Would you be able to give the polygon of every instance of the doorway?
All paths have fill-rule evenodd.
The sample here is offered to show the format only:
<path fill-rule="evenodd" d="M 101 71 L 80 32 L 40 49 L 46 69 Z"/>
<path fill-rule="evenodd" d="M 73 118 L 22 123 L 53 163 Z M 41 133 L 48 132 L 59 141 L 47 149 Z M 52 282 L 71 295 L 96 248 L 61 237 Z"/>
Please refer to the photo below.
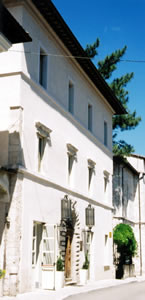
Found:
<path fill-rule="evenodd" d="M 65 275 L 66 281 L 71 281 L 72 279 L 71 273 L 72 267 L 72 244 L 73 234 L 74 230 L 72 228 L 68 228 L 67 230 L 66 237 L 66 241 L 65 258 Z"/>

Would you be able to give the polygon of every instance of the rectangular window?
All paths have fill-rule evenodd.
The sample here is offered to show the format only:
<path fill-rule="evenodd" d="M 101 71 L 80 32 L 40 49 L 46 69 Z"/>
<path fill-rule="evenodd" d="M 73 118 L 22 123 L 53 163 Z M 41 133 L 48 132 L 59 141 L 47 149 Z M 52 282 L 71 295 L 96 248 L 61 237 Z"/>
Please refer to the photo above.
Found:
<path fill-rule="evenodd" d="M 43 227 L 43 236 L 42 253 L 42 261 L 43 265 L 49 265 L 51 268 L 54 264 L 54 246 L 54 230 L 53 226 L 45 225 Z"/>
<path fill-rule="evenodd" d="M 42 225 L 43 224 L 34 222 L 33 224 L 33 228 L 32 245 L 32 266 L 35 267 L 38 262 L 38 261 L 40 258 L 40 250 L 41 246 L 40 248 L 42 237 Z"/>
<path fill-rule="evenodd" d="M 40 85 L 42 85 L 46 90 L 47 86 L 47 56 L 45 52 L 41 49 L 40 50 L 39 65 L 39 81 Z"/>
<path fill-rule="evenodd" d="M 46 138 L 45 138 L 41 136 L 39 136 L 38 139 L 38 171 L 40 171 L 41 167 L 42 160 L 44 155 L 44 153 L 46 142 Z"/>
<path fill-rule="evenodd" d="M 106 171 L 104 171 L 104 200 L 108 202 L 109 200 L 109 173 Z"/>
<path fill-rule="evenodd" d="M 32 266 L 35 266 L 36 262 L 36 247 L 37 233 L 37 225 L 35 222 L 33 226 L 33 230 L 32 245 Z"/>
<path fill-rule="evenodd" d="M 88 104 L 88 130 L 92 131 L 92 105 Z"/>
<path fill-rule="evenodd" d="M 104 266 L 108 266 L 109 264 L 109 245 L 108 236 L 109 235 L 105 234 L 104 249 Z"/>
<path fill-rule="evenodd" d="M 68 173 L 70 178 L 72 171 L 72 170 L 74 159 L 75 158 L 71 155 L 68 155 Z"/>
<path fill-rule="evenodd" d="M 68 94 L 68 110 L 72 115 L 74 112 L 74 86 L 71 81 L 70 83 L 69 81 Z"/>
<path fill-rule="evenodd" d="M 94 177 L 93 175 L 95 174 L 95 167 L 96 163 L 90 159 L 88 159 L 88 188 L 89 192 L 90 192 L 94 191 L 92 189 L 93 185 L 92 187 L 93 180 L 93 176 Z"/>
<path fill-rule="evenodd" d="M 104 121 L 104 145 L 107 146 L 108 144 L 108 126 L 106 121 Z"/>
<path fill-rule="evenodd" d="M 104 193 L 106 193 L 107 189 L 108 179 L 105 175 L 104 180 Z"/>
<path fill-rule="evenodd" d="M 88 168 L 88 189 L 90 190 L 92 178 L 93 172 L 93 168 L 89 167 Z"/>
<path fill-rule="evenodd" d="M 72 145 L 71 144 L 67 144 L 67 148 L 68 160 L 68 182 L 72 187 L 74 176 L 74 167 L 75 167 L 74 165 L 77 160 L 77 151 L 79 150 Z"/>

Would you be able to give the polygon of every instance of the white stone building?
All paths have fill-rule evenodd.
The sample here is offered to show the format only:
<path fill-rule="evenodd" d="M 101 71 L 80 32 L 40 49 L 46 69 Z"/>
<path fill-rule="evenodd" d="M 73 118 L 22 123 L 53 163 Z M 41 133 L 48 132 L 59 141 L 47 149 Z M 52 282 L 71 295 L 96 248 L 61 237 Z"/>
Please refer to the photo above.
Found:
<path fill-rule="evenodd" d="M 145 182 L 144 178 L 145 166 L 145 157 L 138 155 L 131 155 L 126 161 L 114 157 L 113 188 L 113 195 L 114 215 L 113 226 L 115 227 L 117 224 L 122 223 L 129 224 L 133 229 L 138 246 L 137 253 L 133 260 L 133 264 L 135 265 L 134 275 L 140 275 L 145 274 L 145 258 L 144 254 L 145 250 L 145 197 Z M 130 274 L 124 274 L 129 276 Z"/>
<path fill-rule="evenodd" d="M 0 85 L 1 95 L 0 110 L 2 117 L 0 121 L 0 163 L 1 167 L 0 180 L 1 193 L 0 198 L 0 220 L 1 224 L 0 237 L 0 267 L 6 269 L 6 275 L 3 281 L 3 295 L 10 295 L 30 291 L 35 288 L 49 288 L 50 281 L 46 277 L 54 273 L 57 256 L 61 255 L 65 263 L 65 280 L 78 283 L 80 279 L 80 271 L 87 253 L 90 262 L 89 267 L 89 280 L 96 280 L 114 277 L 112 237 L 112 174 L 113 170 L 112 153 L 112 115 L 126 112 L 102 78 L 91 61 L 78 57 L 85 57 L 84 51 L 54 6 L 51 1 L 21 0 L 4 1 L 10 11 L 32 38 L 32 42 L 11 47 L 7 53 L 0 54 Z M 86 225 L 85 212 L 89 204 L 94 210 L 95 225 L 91 229 Z M 69 210 L 65 210 L 64 204 L 70 205 Z M 66 221 L 64 214 L 70 213 Z M 51 288 L 55 288 L 55 282 L 52 282 Z"/>
<path fill-rule="evenodd" d="M 137 270 L 138 274 L 143 275 L 145 274 L 145 228 L 145 156 L 134 154 L 132 154 L 128 159 L 129 163 L 136 169 L 139 175 L 138 182 L 138 222 L 136 225 L 136 232 L 138 229 L 138 239 L 137 237 L 138 245 L 138 266 Z M 137 214 L 137 212 L 134 213 Z"/>

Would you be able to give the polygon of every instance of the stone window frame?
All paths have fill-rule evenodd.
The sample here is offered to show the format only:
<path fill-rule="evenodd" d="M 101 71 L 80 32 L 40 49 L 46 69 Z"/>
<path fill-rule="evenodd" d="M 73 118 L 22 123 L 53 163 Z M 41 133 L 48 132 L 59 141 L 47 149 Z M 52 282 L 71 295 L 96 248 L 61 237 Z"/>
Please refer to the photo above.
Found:
<path fill-rule="evenodd" d="M 104 170 L 103 175 L 104 173 L 104 194 L 107 195 L 108 195 L 108 185 L 110 181 L 109 176 L 110 178 L 110 173 L 108 171 Z"/>
<path fill-rule="evenodd" d="M 69 182 L 72 174 L 72 172 L 74 161 L 77 161 L 77 155 L 78 149 L 71 144 L 68 143 L 67 146 L 68 162 L 68 180 Z"/>
<path fill-rule="evenodd" d="M 88 164 L 88 190 L 90 190 L 92 179 L 93 174 L 95 174 L 95 169 L 96 163 L 91 159 L 89 159 L 87 160 Z"/>
<path fill-rule="evenodd" d="M 40 122 L 36 122 L 35 124 L 37 136 L 38 138 L 38 171 L 42 170 L 41 169 L 41 166 L 44 155 L 46 143 L 49 142 L 50 145 L 51 142 L 50 133 L 53 131 Z"/>

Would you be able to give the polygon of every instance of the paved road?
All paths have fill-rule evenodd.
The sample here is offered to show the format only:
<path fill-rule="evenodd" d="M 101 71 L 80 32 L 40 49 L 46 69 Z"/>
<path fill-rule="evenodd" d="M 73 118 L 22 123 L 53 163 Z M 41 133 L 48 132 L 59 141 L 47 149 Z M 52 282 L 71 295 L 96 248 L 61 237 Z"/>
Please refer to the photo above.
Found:
<path fill-rule="evenodd" d="M 90 292 L 83 294 L 71 296 L 66 299 L 69 300 L 145 300 L 145 280 L 144 282 L 136 283 L 133 282 L 133 283 L 126 284 L 119 286 L 103 289 Z"/>

